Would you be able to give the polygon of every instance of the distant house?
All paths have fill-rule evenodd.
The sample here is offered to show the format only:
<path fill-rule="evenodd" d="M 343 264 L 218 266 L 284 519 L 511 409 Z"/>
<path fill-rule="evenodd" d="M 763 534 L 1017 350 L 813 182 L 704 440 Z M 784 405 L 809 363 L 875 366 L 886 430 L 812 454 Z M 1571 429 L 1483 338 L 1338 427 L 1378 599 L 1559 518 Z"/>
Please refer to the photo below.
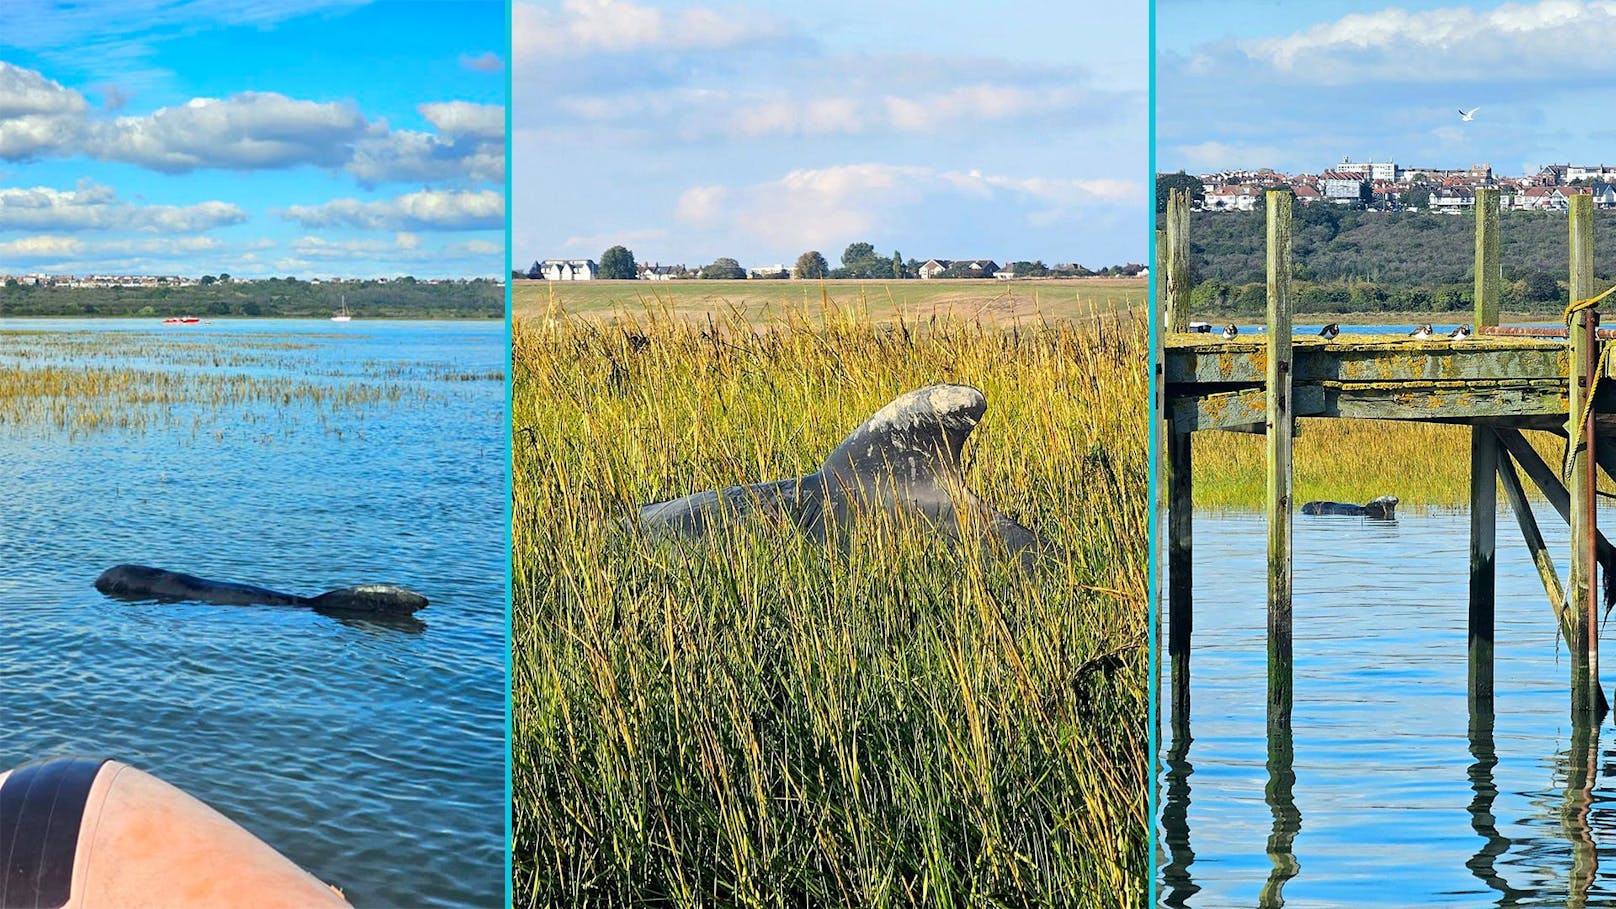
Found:
<path fill-rule="evenodd" d="M 1589 188 L 1594 198 L 1594 206 L 1599 209 L 1616 209 L 1616 184 L 1605 182 L 1595 182 Z"/>
<path fill-rule="evenodd" d="M 1202 202 L 1202 211 L 1254 211 L 1260 191 L 1259 187 L 1247 184 L 1214 187 L 1204 195 Z"/>
<path fill-rule="evenodd" d="M 935 279 L 953 265 L 952 260 L 929 259 L 919 267 L 918 272 L 920 279 Z"/>
<path fill-rule="evenodd" d="M 1475 204 L 1475 193 L 1470 187 L 1461 185 L 1446 185 L 1431 191 L 1428 205 L 1429 211 L 1436 212 L 1458 213 L 1468 209 L 1473 209 Z"/>
<path fill-rule="evenodd" d="M 1323 199 L 1323 194 L 1315 187 L 1306 183 L 1298 183 L 1293 188 L 1293 192 L 1298 202 L 1304 205 L 1312 204 Z"/>
<path fill-rule="evenodd" d="M 1349 205 L 1363 201 L 1368 182 L 1363 175 L 1343 173 L 1336 171 L 1327 171 L 1320 175 L 1320 189 L 1324 198 L 1332 204 Z"/>
<path fill-rule="evenodd" d="M 945 276 L 963 278 L 984 278 L 993 276 L 999 269 L 999 265 L 991 259 L 976 259 L 950 260 L 930 259 L 917 270 L 922 279 L 931 279 Z"/>
<path fill-rule="evenodd" d="M 785 279 L 790 277 L 792 269 L 782 264 L 777 264 L 747 269 L 747 278 L 752 279 Z"/>
<path fill-rule="evenodd" d="M 1516 196 L 1516 208 L 1531 210 L 1564 211 L 1569 207 L 1566 194 L 1559 186 L 1532 186 Z"/>
<path fill-rule="evenodd" d="M 553 281 L 578 281 L 595 279 L 598 274 L 598 264 L 590 259 L 550 259 L 541 262 L 541 271 L 543 279 Z"/>
<path fill-rule="evenodd" d="M 637 276 L 640 280 L 659 281 L 667 281 L 680 279 L 687 276 L 688 271 L 684 265 L 673 265 L 665 266 L 658 264 L 646 264 L 642 263 L 637 266 Z"/>

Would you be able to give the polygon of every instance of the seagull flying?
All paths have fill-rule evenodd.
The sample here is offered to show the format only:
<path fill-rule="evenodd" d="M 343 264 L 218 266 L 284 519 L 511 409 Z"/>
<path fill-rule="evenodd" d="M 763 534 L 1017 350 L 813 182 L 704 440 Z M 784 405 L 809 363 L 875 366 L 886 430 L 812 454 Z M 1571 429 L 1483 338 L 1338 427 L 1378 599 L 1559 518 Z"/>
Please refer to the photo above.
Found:
<path fill-rule="evenodd" d="M 1474 108 L 1467 112 L 1461 109 L 1458 111 L 1461 117 L 1463 122 L 1471 122 L 1476 112 L 1479 111 L 1479 106 L 1478 108 Z"/>

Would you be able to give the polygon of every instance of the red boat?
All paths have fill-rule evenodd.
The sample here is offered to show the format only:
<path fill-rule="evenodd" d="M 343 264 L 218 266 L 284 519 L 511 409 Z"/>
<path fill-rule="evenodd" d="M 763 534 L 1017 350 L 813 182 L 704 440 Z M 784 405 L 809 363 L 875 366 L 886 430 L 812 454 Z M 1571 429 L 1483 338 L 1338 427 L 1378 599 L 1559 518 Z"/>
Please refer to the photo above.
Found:
<path fill-rule="evenodd" d="M 170 317 L 162 320 L 164 324 L 198 324 L 201 320 L 196 317 Z"/>

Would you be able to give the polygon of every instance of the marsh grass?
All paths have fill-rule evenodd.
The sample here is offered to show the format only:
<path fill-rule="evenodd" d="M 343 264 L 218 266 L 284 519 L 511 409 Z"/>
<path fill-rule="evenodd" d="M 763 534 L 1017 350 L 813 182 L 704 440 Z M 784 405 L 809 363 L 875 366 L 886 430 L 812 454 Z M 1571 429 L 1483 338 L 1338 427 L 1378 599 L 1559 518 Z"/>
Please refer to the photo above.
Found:
<path fill-rule="evenodd" d="M 70 438 L 108 430 L 137 433 L 157 428 L 190 427 L 192 437 L 220 438 L 227 428 L 279 421 L 283 433 L 300 418 L 313 417 L 324 424 L 354 410 L 434 401 L 433 382 L 503 381 L 503 371 L 466 372 L 431 363 L 365 362 L 354 372 L 321 365 L 317 345 L 276 335 L 174 338 L 139 332 L 21 331 L 0 331 L 0 425 L 63 434 Z M 258 438 L 272 438 L 274 433 L 260 432 Z"/>
<path fill-rule="evenodd" d="M 1128 315 L 1005 330 L 949 319 L 876 327 L 853 311 L 828 307 L 759 325 L 736 315 L 701 323 L 652 314 L 606 321 L 547 315 L 517 321 L 514 337 L 513 798 L 515 898 L 519 905 L 1121 906 L 1142 901 L 1147 873 L 1146 796 L 1144 327 Z M 900 393 L 937 382 L 970 383 L 986 393 L 990 408 L 966 452 L 969 485 L 1062 548 L 1061 557 L 1027 574 L 1003 557 L 944 543 L 901 522 L 871 521 L 840 546 L 823 547 L 786 528 L 746 525 L 696 545 L 647 539 L 632 528 L 637 505 L 711 488 L 810 473 L 847 432 Z"/>
<path fill-rule="evenodd" d="M 1295 501 L 1326 500 L 1361 503 L 1385 494 L 1397 495 L 1403 509 L 1467 507 L 1469 503 L 1470 428 L 1440 424 L 1363 420 L 1302 418 L 1293 453 Z M 1194 505 L 1203 509 L 1262 509 L 1266 459 L 1262 435 L 1224 432 L 1200 432 L 1193 436 Z M 1526 436 L 1550 465 L 1559 465 L 1564 454 L 1562 440 L 1543 433 L 1527 431 Z M 1535 488 L 1523 477 L 1529 495 L 1536 496 Z M 1602 477 L 1601 488 L 1611 492 L 1608 479 Z"/>

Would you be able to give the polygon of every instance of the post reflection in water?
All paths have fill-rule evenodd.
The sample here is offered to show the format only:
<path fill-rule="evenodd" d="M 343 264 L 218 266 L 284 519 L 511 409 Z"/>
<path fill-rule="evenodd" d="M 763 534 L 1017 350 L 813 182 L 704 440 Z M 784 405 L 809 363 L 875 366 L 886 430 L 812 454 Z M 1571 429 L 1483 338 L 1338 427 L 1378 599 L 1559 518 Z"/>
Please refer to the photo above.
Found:
<path fill-rule="evenodd" d="M 1188 815 L 1190 803 L 1190 778 L 1194 771 L 1189 755 L 1192 738 L 1190 734 L 1188 712 L 1175 704 L 1172 719 L 1172 742 L 1166 754 L 1166 789 L 1162 815 L 1163 840 L 1168 852 L 1167 861 L 1162 864 L 1163 902 L 1168 907 L 1185 907 L 1200 888 L 1194 884 L 1190 870 L 1195 858 L 1190 842 Z"/>
<path fill-rule="evenodd" d="M 1493 810 L 1498 793 L 1493 771 L 1498 762 L 1494 738 L 1494 715 L 1490 700 L 1472 710 L 1469 728 L 1469 748 L 1474 761 L 1467 770 L 1473 794 L 1469 809 L 1471 828 L 1484 840 L 1483 844 L 1466 864 L 1475 876 L 1500 896 L 1499 905 L 1511 905 L 1529 894 L 1513 888 L 1495 867 L 1495 860 L 1506 853 L 1511 845 L 1510 839 L 1500 833 Z"/>
<path fill-rule="evenodd" d="M 1598 727 L 1569 717 L 1568 666 L 1535 568 L 1525 553 L 1499 546 L 1495 699 L 1466 699 L 1468 518 L 1463 512 L 1404 516 L 1392 527 L 1304 519 L 1297 523 L 1294 702 L 1288 724 L 1269 722 L 1263 696 L 1269 670 L 1261 600 L 1265 566 L 1262 515 L 1198 515 L 1193 691 L 1195 711 L 1164 710 L 1159 905 L 1173 907 L 1483 905 L 1616 906 L 1616 879 L 1599 875 L 1601 852 L 1616 849 L 1616 792 L 1602 782 L 1616 774 L 1616 745 L 1601 754 Z M 1175 707 L 1170 666 L 1160 667 L 1163 707 Z M 1564 547 L 1564 525 L 1551 529 L 1549 547 Z"/>

